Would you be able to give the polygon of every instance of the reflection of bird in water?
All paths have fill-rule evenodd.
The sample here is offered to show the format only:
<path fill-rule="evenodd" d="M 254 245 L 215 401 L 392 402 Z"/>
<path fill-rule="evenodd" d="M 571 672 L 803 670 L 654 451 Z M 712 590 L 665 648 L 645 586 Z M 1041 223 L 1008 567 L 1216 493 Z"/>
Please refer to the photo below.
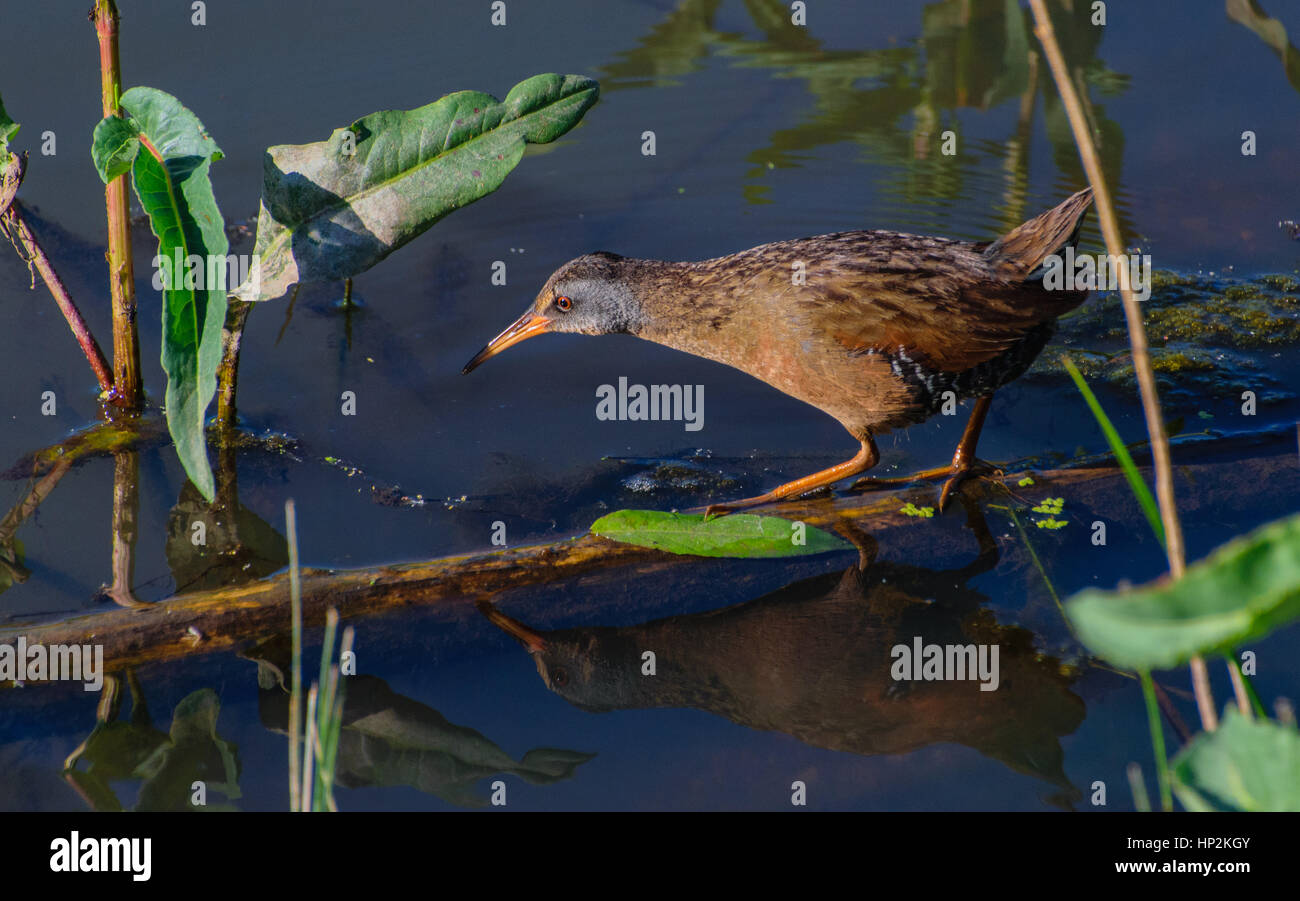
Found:
<path fill-rule="evenodd" d="M 593 754 L 548 747 L 534 748 L 517 760 L 476 730 L 452 723 L 436 710 L 391 690 L 385 681 L 372 675 L 347 676 L 335 782 L 346 788 L 404 785 L 462 807 L 481 807 L 487 804 L 477 783 L 497 774 L 512 774 L 531 784 L 546 785 L 572 778 L 578 766 L 594 758 Z M 287 733 L 289 696 L 283 675 L 288 671 L 288 648 L 283 636 L 276 636 L 244 655 L 258 662 L 259 708 L 263 724 L 274 731 Z"/>
<path fill-rule="evenodd" d="M 632 335 L 734 367 L 834 416 L 862 446 L 851 460 L 782 485 L 762 495 L 708 508 L 717 514 L 793 497 L 862 473 L 877 464 L 876 435 L 930 418 L 951 398 L 977 398 L 950 467 L 918 475 L 948 477 L 938 502 L 941 510 L 953 488 L 972 471 L 979 435 L 994 392 L 1026 371 L 1053 333 L 1056 319 L 1085 300 L 1086 291 L 1049 290 L 1037 276 L 1049 256 L 1074 243 L 1093 194 L 1087 188 L 999 238 L 983 244 L 881 231 L 853 231 L 778 242 L 699 262 L 665 262 L 594 253 L 570 261 L 552 275 L 526 311 L 471 359 L 464 372 L 529 337 L 549 332 Z"/>
<path fill-rule="evenodd" d="M 784 732 L 812 746 L 862 754 L 901 754 L 940 742 L 956 742 L 1064 789 L 1069 801 L 1079 797 L 1064 772 L 1059 738 L 1079 726 L 1086 710 L 1057 661 L 1036 653 L 1030 631 L 999 625 L 982 605 L 988 598 L 964 583 L 995 566 L 998 549 L 974 505 L 970 522 L 980 541 L 979 558 L 961 569 L 940 572 L 883 561 L 802 580 L 756 600 L 714 611 L 671 617 L 629 627 L 537 631 L 483 603 L 484 615 L 528 649 L 546 686 L 576 706 L 592 712 L 655 707 L 696 707 L 752 728 Z M 998 644 L 1001 682 L 995 691 L 981 691 L 977 681 L 895 681 L 891 676 L 891 647 L 921 636 L 926 644 Z M 656 654 L 656 675 L 642 675 L 643 652 Z M 860 534 L 867 557 L 872 539 Z"/>

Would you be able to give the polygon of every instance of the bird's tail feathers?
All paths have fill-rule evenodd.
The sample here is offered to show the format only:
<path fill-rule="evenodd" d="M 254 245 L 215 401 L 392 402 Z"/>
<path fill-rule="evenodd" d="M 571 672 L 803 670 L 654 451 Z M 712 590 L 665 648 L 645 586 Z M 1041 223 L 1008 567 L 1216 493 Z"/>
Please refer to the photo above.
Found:
<path fill-rule="evenodd" d="M 1084 188 L 1054 208 L 1027 221 L 992 243 L 983 252 L 989 262 L 1009 275 L 1027 280 L 1033 278 L 1048 256 L 1076 243 L 1085 214 L 1092 201 L 1092 188 Z"/>

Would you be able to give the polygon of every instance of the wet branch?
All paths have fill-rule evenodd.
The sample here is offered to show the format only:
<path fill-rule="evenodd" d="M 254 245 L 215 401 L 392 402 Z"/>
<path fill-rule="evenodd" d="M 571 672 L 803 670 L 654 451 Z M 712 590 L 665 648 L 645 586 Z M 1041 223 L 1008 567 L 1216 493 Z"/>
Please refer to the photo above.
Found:
<path fill-rule="evenodd" d="M 517 589 L 527 589 L 618 569 L 622 580 L 650 585 L 681 567 L 701 566 L 700 558 L 670 555 L 587 535 L 514 549 L 461 555 L 420 562 L 351 570 L 302 570 L 303 623 L 314 628 L 323 623 L 326 611 L 333 606 L 345 620 L 371 617 L 397 610 L 451 604 L 469 605 Z M 28 642 L 79 644 L 91 639 L 102 646 L 108 671 L 201 653 L 232 650 L 251 640 L 288 631 L 290 624 L 290 584 L 286 572 L 266 579 L 186 594 L 132 609 L 116 609 L 54 624 L 0 629 L 0 640 L 12 641 L 25 634 Z M 928 487 L 788 502 L 764 511 L 830 530 L 849 522 L 876 537 L 892 556 L 933 550 L 940 534 L 948 535 L 935 520 L 903 515 L 903 503 L 934 496 Z M 1240 461 L 1227 479 L 1218 463 L 1186 464 L 1179 468 L 1190 481 L 1213 487 L 1188 498 L 1188 510 L 1245 511 L 1258 501 L 1259 491 L 1300 491 L 1300 476 L 1290 452 Z M 1072 510 L 1107 510 L 1109 516 L 1142 517 L 1123 475 L 1115 465 L 1045 471 L 1031 470 L 1036 492 L 1069 493 Z M 1010 490 L 1014 502 L 1031 503 L 997 481 L 978 480 L 962 488 L 978 501 L 1005 504 Z"/>

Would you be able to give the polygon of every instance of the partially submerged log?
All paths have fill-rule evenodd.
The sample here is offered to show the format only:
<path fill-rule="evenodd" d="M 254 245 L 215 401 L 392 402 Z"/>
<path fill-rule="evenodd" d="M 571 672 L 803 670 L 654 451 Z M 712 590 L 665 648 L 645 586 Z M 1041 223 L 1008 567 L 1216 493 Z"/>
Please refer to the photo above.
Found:
<path fill-rule="evenodd" d="M 615 567 L 628 581 L 699 563 L 700 559 L 620 544 L 586 534 L 544 544 L 363 569 L 302 571 L 304 620 L 309 626 L 323 622 L 326 610 L 333 606 L 345 620 L 448 602 L 466 605 L 513 590 L 544 585 Z M 238 586 L 189 593 L 131 609 L 114 609 L 56 623 L 0 630 L 0 642 L 102 645 L 106 671 L 197 654 L 227 650 L 290 627 L 289 575 L 284 573 Z M 916 485 L 905 489 L 793 501 L 760 510 L 827 529 L 858 530 L 878 538 L 890 557 L 925 560 L 935 557 L 936 520 L 902 514 L 903 501 L 932 505 L 935 488 Z M 1035 503 L 1044 496 L 1065 495 L 1071 517 L 1090 510 L 1100 518 L 1145 530 L 1146 524 L 1119 470 L 1111 465 L 1045 471 L 1015 470 L 1016 478 L 972 480 L 964 490 L 969 499 L 984 506 Z M 1300 493 L 1300 468 L 1293 452 L 1227 462 L 1178 465 L 1181 513 L 1207 509 L 1228 514 L 1255 506 L 1262 495 Z M 1026 472 L 1034 478 L 1033 487 L 1018 488 L 1017 479 Z M 945 516 L 963 516 L 961 506 L 955 503 Z M 1088 540 L 1088 532 L 1078 529 L 1079 540 Z"/>

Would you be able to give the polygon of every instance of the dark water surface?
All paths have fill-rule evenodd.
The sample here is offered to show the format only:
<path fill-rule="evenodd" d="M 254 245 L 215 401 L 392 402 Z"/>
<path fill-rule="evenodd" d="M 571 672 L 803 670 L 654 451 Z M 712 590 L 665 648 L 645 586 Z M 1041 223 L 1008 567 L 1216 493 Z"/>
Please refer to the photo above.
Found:
<path fill-rule="evenodd" d="M 122 54 L 126 83 L 167 89 L 197 113 L 226 154 L 211 174 L 227 224 L 255 216 L 266 145 L 314 141 L 371 110 L 415 107 L 457 89 L 503 94 L 524 77 L 547 70 L 597 77 L 603 96 L 578 128 L 552 146 L 533 147 L 499 191 L 443 221 L 354 282 L 360 309 L 340 311 L 341 284 L 317 284 L 253 310 L 244 340 L 238 408 L 250 434 L 286 436 L 289 448 L 252 447 L 238 458 L 239 501 L 263 531 L 261 574 L 283 566 L 283 501 L 296 498 L 304 564 L 344 569 L 486 549 L 493 521 L 505 522 L 511 546 L 579 533 L 599 514 L 622 507 L 684 507 L 760 490 L 850 456 L 854 443 L 832 419 L 736 371 L 628 337 L 553 336 L 523 344 L 464 378 L 463 363 L 522 310 L 557 265 L 588 250 L 665 259 L 705 259 L 775 239 L 868 227 L 988 240 L 1086 184 L 1066 122 L 1024 13 L 1012 2 L 811 4 L 807 30 L 789 26 L 788 4 L 725 2 L 510 3 L 507 27 L 491 27 L 487 3 L 209 3 L 207 26 L 191 26 L 187 4 L 169 11 L 124 0 Z M 502 609 L 539 630 L 616 630 L 556 636 L 587 649 L 550 690 L 522 648 L 466 604 L 356 620 L 359 667 L 349 714 L 384 724 L 355 737 L 342 807 L 419 809 L 483 804 L 498 777 L 516 808 L 785 808 L 794 779 L 809 783 L 813 807 L 841 809 L 1086 808 L 1091 783 L 1106 780 L 1112 807 L 1130 805 L 1123 766 L 1151 759 L 1140 695 L 1131 681 L 1084 662 L 1011 520 L 986 510 L 994 554 L 983 554 L 960 509 L 931 523 L 933 541 L 881 547 L 875 567 L 855 575 L 852 552 L 787 563 L 720 562 L 529 589 L 501 599 Z M 1300 249 L 1277 225 L 1299 217 L 1300 98 L 1278 53 L 1217 3 L 1112 3 L 1105 29 L 1057 9 L 1062 45 L 1089 102 L 1127 241 L 1212 296 L 1264 274 L 1296 272 Z M 99 110 L 96 44 L 82 4 L 59 2 L 28 14 L 0 62 L 0 93 L 32 158 L 21 196 L 36 231 L 101 342 L 108 342 L 102 188 L 86 153 Z M 1294 478 L 1271 486 L 1225 475 L 1245 462 L 1294 459 L 1297 410 L 1293 288 L 1280 289 L 1275 339 L 1201 337 L 1199 350 L 1230 362 L 1197 383 L 1166 375 L 1166 415 L 1184 428 L 1266 437 L 1183 445 L 1179 462 L 1221 465 L 1230 491 L 1185 482 L 1189 558 L 1297 507 Z M 9 251 L 0 255 L 0 470 L 95 420 L 95 388 L 57 310 Z M 73 468 L 18 533 L 29 579 L 0 593 L 0 625 L 108 610 L 114 458 L 100 455 Z M 236 746 L 240 809 L 282 809 L 287 803 L 283 713 L 248 652 L 197 656 L 135 671 L 154 729 L 167 732 L 179 702 L 205 688 L 220 705 L 217 735 L 193 742 L 192 767 L 213 769 Z M 74 790 L 59 770 L 94 727 L 97 696 L 66 685 L 0 689 L 0 809 L 77 808 L 109 796 Z M 1022 649 L 1012 683 L 992 695 L 874 696 L 889 645 L 916 630 L 991 635 Z M 1102 451 L 1102 438 L 1066 377 L 1047 364 L 998 394 L 979 451 L 990 461 Z M 150 602 L 196 586 L 197 566 L 176 540 L 184 476 L 169 446 L 140 451 L 134 595 Z M 1157 576 L 1163 559 L 1139 514 L 1115 491 L 1111 547 L 1090 547 L 1085 513 L 1060 533 L 1031 535 L 1058 594 Z M 594 390 L 623 376 L 631 383 L 705 385 L 705 424 L 597 421 Z M 599 670 L 603 649 L 658 641 L 677 648 L 679 670 L 648 698 Z M 883 467 L 901 473 L 946 462 L 964 422 L 939 417 L 882 441 Z M 147 390 L 161 402 L 156 294 L 148 287 L 152 238 L 138 226 L 135 248 Z M 175 799 L 156 779 L 144 793 L 129 752 L 104 746 L 100 780 L 123 806 L 166 806 Z M 1261 643 L 1260 695 L 1294 694 L 1296 628 Z M 1057 345 L 1114 351 L 1119 308 L 1097 297 Z M 1101 398 L 1127 441 L 1145 434 L 1131 379 L 1099 382 Z M 693 491 L 654 479 L 656 460 L 698 458 L 717 480 Z M 0 485 L 0 513 L 19 502 L 29 487 L 23 475 Z M 1292 33 L 1300 29 L 1300 4 L 1266 5 Z M 1187 721 L 1195 721 L 1180 672 L 1165 679 Z M 1239 415 L 1242 385 L 1262 395 L 1257 417 Z M 957 157 L 938 152 L 943 129 L 958 133 Z M 340 416 L 340 392 L 356 392 L 358 416 Z M 137 722 L 124 743 L 149 745 L 151 732 Z M 40 415 L 45 390 L 57 392 L 58 416 Z M 57 155 L 38 155 L 44 131 L 56 133 Z M 507 262 L 508 285 L 490 284 L 495 260 Z M 1241 155 L 1244 130 L 1257 133 L 1258 155 Z M 657 155 L 641 155 L 643 131 L 656 131 Z M 1082 244 L 1101 246 L 1091 217 Z M 1216 696 L 1231 695 L 1216 667 Z"/>

